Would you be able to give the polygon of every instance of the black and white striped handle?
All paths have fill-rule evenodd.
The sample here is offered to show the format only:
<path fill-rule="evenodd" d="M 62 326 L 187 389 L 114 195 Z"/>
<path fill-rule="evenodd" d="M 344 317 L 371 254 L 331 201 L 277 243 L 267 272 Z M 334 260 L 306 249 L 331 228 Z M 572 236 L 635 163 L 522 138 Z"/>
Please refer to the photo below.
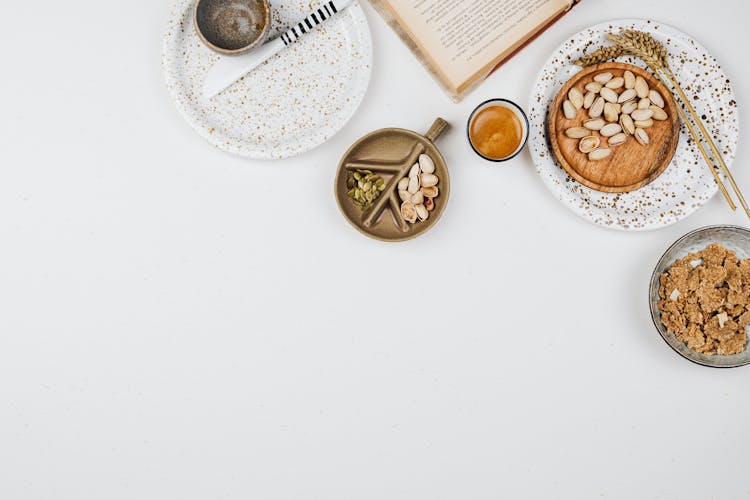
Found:
<path fill-rule="evenodd" d="M 354 0 L 330 0 L 322 5 L 302 21 L 281 35 L 280 38 L 287 46 L 296 41 L 303 35 L 311 31 L 316 27 L 340 11 L 352 4 Z"/>

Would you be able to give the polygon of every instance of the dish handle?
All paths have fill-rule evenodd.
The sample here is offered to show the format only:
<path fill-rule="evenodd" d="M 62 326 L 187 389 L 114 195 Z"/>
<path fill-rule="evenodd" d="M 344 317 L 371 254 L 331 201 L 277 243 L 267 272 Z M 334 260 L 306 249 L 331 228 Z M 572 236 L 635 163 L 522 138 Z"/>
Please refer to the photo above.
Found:
<path fill-rule="evenodd" d="M 424 135 L 425 138 L 431 142 L 434 143 L 437 138 L 448 128 L 448 124 L 445 120 L 441 118 L 437 118 L 433 123 L 429 129 Z"/>

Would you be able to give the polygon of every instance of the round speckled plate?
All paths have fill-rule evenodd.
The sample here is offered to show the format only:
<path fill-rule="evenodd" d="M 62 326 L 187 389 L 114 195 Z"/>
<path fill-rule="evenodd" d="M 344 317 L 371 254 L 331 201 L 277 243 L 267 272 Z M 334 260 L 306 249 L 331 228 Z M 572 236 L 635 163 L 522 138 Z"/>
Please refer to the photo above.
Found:
<path fill-rule="evenodd" d="M 656 180 L 640 189 L 626 193 L 604 193 L 587 188 L 570 177 L 555 159 L 546 137 L 546 124 L 549 107 L 558 91 L 580 69 L 572 61 L 604 44 L 608 45 L 606 33 L 626 28 L 648 31 L 665 44 L 671 55 L 671 65 L 688 96 L 696 96 L 692 102 L 699 114 L 706 116 L 704 121 L 730 166 L 734 158 L 739 134 L 738 111 L 735 96 L 729 81 L 716 60 L 705 48 L 685 33 L 666 25 L 650 21 L 629 19 L 605 22 L 583 30 L 561 45 L 545 64 L 537 80 L 529 106 L 530 135 L 529 146 L 536 168 L 545 185 L 565 205 L 579 215 L 596 224 L 622 230 L 646 230 L 660 228 L 676 222 L 694 212 L 719 190 L 685 126 L 681 125 L 679 143 L 672 162 Z M 645 67 L 637 58 L 619 57 L 617 61 Z"/>
<path fill-rule="evenodd" d="M 372 46 L 368 24 L 359 3 L 355 3 L 247 75 L 224 92 L 210 100 L 202 98 L 202 89 L 205 73 L 220 56 L 204 45 L 194 30 L 192 0 L 176 0 L 164 39 L 162 63 L 168 88 L 181 114 L 196 131 L 213 145 L 229 152 L 256 159 L 281 159 L 305 152 L 325 142 L 343 127 L 356 110 L 365 94 L 371 74 Z M 309 14 L 312 10 L 310 2 L 305 0 L 271 0 L 271 39 Z"/>

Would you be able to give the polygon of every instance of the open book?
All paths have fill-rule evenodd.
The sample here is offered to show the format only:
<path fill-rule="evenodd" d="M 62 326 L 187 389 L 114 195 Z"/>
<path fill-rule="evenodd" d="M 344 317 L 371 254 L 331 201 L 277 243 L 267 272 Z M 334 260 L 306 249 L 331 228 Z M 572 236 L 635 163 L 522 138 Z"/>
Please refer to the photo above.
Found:
<path fill-rule="evenodd" d="M 373 5 L 417 56 L 454 100 L 459 100 L 507 59 L 573 7 L 580 0 L 370 0 Z"/>

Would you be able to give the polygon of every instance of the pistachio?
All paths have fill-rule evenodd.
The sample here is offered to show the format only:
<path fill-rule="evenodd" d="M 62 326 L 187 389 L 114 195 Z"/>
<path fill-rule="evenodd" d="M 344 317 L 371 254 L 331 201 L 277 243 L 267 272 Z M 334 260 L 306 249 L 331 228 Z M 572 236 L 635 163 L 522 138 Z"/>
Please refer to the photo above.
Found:
<path fill-rule="evenodd" d="M 653 126 L 653 119 L 649 118 L 650 119 L 642 120 L 635 120 L 634 122 L 635 127 L 646 128 Z"/>
<path fill-rule="evenodd" d="M 605 85 L 605 87 L 613 90 L 618 89 L 624 86 L 624 78 L 622 77 L 615 77 L 608 81 Z"/>
<path fill-rule="evenodd" d="M 568 100 L 563 101 L 563 108 L 564 116 L 568 119 L 575 119 L 577 114 L 575 106 Z"/>
<path fill-rule="evenodd" d="M 589 91 L 584 97 L 583 108 L 585 109 L 589 109 L 593 103 L 596 98 L 596 93 Z"/>
<path fill-rule="evenodd" d="M 637 109 L 637 104 L 635 100 L 630 100 L 622 104 L 622 107 L 621 112 L 628 115 L 630 114 Z"/>
<path fill-rule="evenodd" d="M 653 105 L 649 108 L 653 113 L 652 119 L 660 121 L 667 120 L 668 116 L 667 114 L 662 108 L 655 105 Z"/>
<path fill-rule="evenodd" d="M 416 222 L 417 216 L 415 205 L 409 201 L 404 201 L 401 206 L 401 214 L 404 220 L 410 223 Z"/>
<path fill-rule="evenodd" d="M 599 132 L 603 137 L 610 137 L 622 131 L 622 127 L 616 123 L 609 123 L 603 127 Z"/>
<path fill-rule="evenodd" d="M 566 100 L 562 104 L 563 112 L 566 118 L 572 120 L 577 118 L 577 111 L 582 108 L 586 110 L 589 118 L 583 121 L 582 126 L 567 127 L 564 132 L 567 137 L 578 140 L 578 149 L 592 161 L 603 159 L 609 156 L 613 152 L 608 148 L 626 144 L 628 135 L 633 135 L 639 144 L 648 145 L 650 138 L 645 129 L 654 126 L 654 120 L 667 120 L 668 116 L 664 108 L 664 99 L 659 92 L 649 88 L 647 80 L 643 77 L 635 75 L 632 71 L 625 70 L 621 76 L 616 76 L 609 72 L 598 73 L 594 76 L 594 80 L 584 85 L 585 92 L 575 87 L 569 89 Z M 601 145 L 602 141 L 600 137 L 606 137 L 606 147 Z M 432 199 L 423 190 L 425 199 Z"/>
<path fill-rule="evenodd" d="M 631 71 L 627 70 L 626 70 L 623 75 L 624 81 L 624 86 L 626 89 L 630 89 L 634 88 L 635 84 L 635 76 Z"/>
<path fill-rule="evenodd" d="M 649 87 L 647 82 L 642 76 L 637 76 L 635 81 L 634 88 L 638 97 L 641 98 L 648 97 L 649 93 Z"/>
<path fill-rule="evenodd" d="M 635 138 L 638 143 L 642 145 L 648 145 L 649 141 L 649 137 L 646 131 L 641 128 L 636 128 L 634 135 Z"/>
<path fill-rule="evenodd" d="M 600 92 L 601 97 L 602 97 L 607 101 L 613 103 L 619 102 L 618 101 L 618 94 L 613 90 L 609 88 L 605 87 Z"/>
<path fill-rule="evenodd" d="M 607 122 L 614 122 L 618 120 L 619 114 L 614 104 L 607 102 L 604 106 L 604 110 L 603 114 Z"/>
<path fill-rule="evenodd" d="M 411 168 L 409 173 L 409 177 L 416 175 L 419 175 L 421 172 L 419 163 L 415 163 Z"/>
<path fill-rule="evenodd" d="M 590 161 L 597 161 L 603 159 L 607 157 L 611 154 L 611 150 L 607 148 L 600 148 L 592 151 L 588 153 L 588 157 Z"/>
<path fill-rule="evenodd" d="M 588 112 L 588 113 L 591 118 L 596 118 L 602 115 L 605 101 L 601 96 L 597 97 Z"/>
<path fill-rule="evenodd" d="M 610 146 L 617 146 L 622 144 L 626 142 L 627 138 L 627 135 L 623 132 L 614 135 L 609 138 L 607 142 L 609 147 Z"/>
<path fill-rule="evenodd" d="M 660 108 L 664 108 L 665 104 L 664 100 L 660 93 L 656 90 L 652 89 L 649 92 L 649 97 L 652 103 L 658 107 Z"/>
<path fill-rule="evenodd" d="M 579 151 L 585 154 L 589 153 L 599 147 L 600 143 L 600 139 L 595 136 L 588 136 L 581 139 L 578 147 Z"/>
<path fill-rule="evenodd" d="M 567 137 L 575 139 L 579 139 L 589 135 L 589 129 L 582 127 L 573 127 L 566 129 L 564 133 Z"/>
<path fill-rule="evenodd" d="M 602 88 L 602 84 L 601 84 L 597 82 L 591 82 L 583 86 L 586 90 L 595 94 L 599 93 Z"/>
<path fill-rule="evenodd" d="M 584 97 L 581 91 L 577 87 L 572 87 L 568 92 L 568 99 L 573 105 L 577 109 L 583 108 Z"/>
<path fill-rule="evenodd" d="M 653 115 L 653 111 L 649 109 L 637 109 L 631 113 L 631 117 L 634 121 L 645 120 L 650 119 Z"/>
<path fill-rule="evenodd" d="M 631 117 L 626 114 L 621 114 L 619 122 L 624 132 L 630 135 L 633 135 L 635 131 L 635 126 L 633 121 Z"/>
<path fill-rule="evenodd" d="M 637 94 L 635 89 L 627 89 L 620 94 L 617 100 L 618 103 L 625 103 L 630 100 L 635 98 Z"/>
<path fill-rule="evenodd" d="M 437 176 L 433 174 L 422 174 L 420 178 L 420 180 L 421 186 L 425 187 L 429 187 L 434 186 L 438 184 L 439 180 Z"/>
<path fill-rule="evenodd" d="M 408 177 L 404 177 L 399 181 L 398 186 L 398 190 L 401 191 L 406 191 L 408 188 L 409 181 Z"/>
<path fill-rule="evenodd" d="M 419 159 L 419 165 L 422 173 L 434 173 L 435 169 L 434 163 L 431 157 L 426 154 L 420 154 Z"/>
<path fill-rule="evenodd" d="M 593 118 L 595 119 L 590 119 L 583 122 L 584 129 L 592 130 L 599 130 L 606 125 L 606 121 L 600 118 Z"/>
<path fill-rule="evenodd" d="M 402 201 L 401 210 L 401 215 L 404 220 L 410 223 L 414 223 L 418 220 L 422 221 L 427 219 L 429 215 L 428 212 L 435 208 L 434 198 L 438 196 L 439 191 L 437 185 L 440 182 L 438 176 L 433 173 L 426 171 L 436 169 L 432 160 L 428 155 L 421 155 L 419 161 L 420 169 L 422 173 L 418 175 L 415 173 L 408 177 L 408 185 L 406 190 L 399 190 L 399 196 Z"/>
<path fill-rule="evenodd" d="M 417 175 L 411 175 L 409 178 L 409 182 L 407 190 L 410 194 L 416 193 L 419 189 L 420 185 L 419 178 Z M 431 175 L 433 174 L 428 174 Z"/>

